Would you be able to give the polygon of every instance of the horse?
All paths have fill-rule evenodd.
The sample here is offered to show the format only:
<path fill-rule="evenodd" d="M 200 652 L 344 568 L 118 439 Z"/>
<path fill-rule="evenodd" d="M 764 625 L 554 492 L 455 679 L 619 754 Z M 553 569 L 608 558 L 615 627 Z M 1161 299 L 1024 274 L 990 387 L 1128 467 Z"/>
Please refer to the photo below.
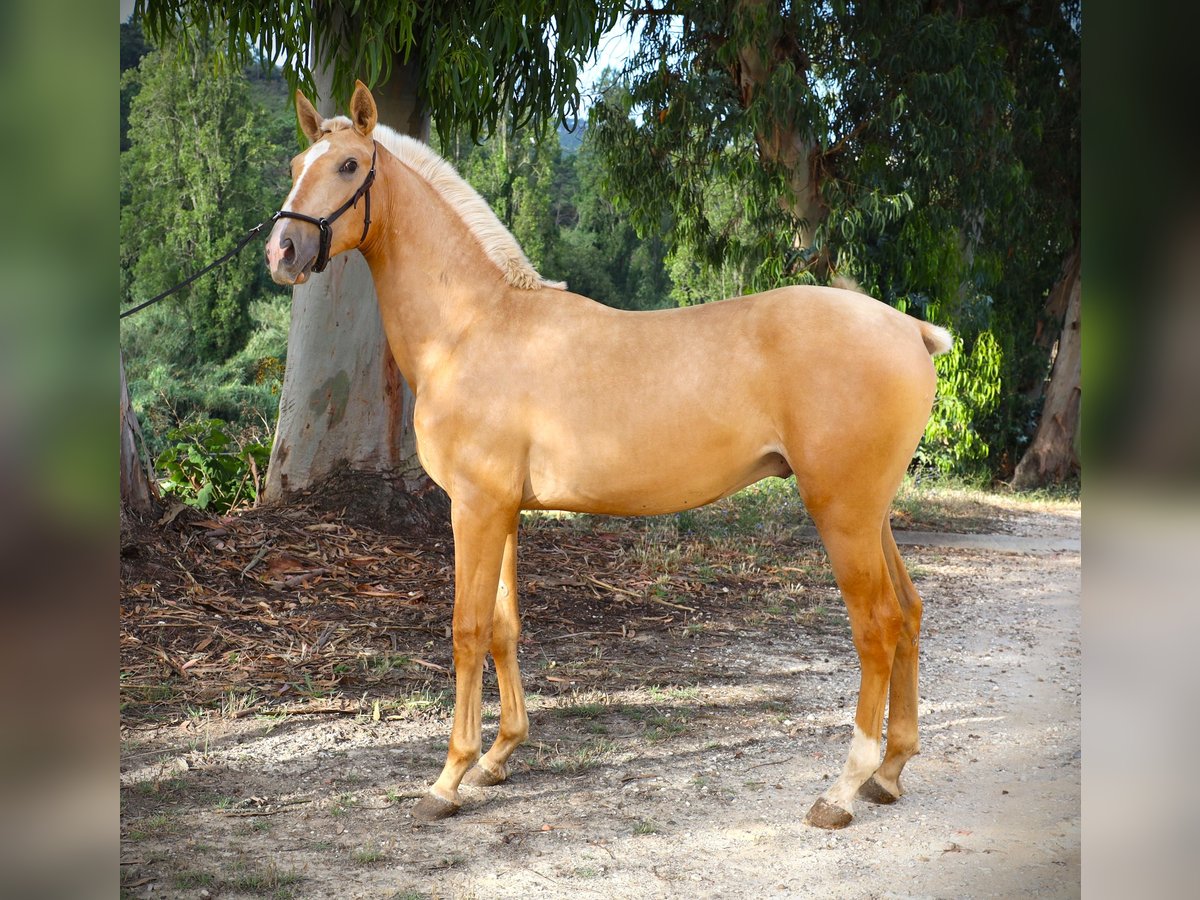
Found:
<path fill-rule="evenodd" d="M 935 394 L 933 356 L 950 348 L 950 334 L 856 291 L 826 286 L 791 286 L 693 307 L 635 312 L 613 309 L 543 279 L 483 199 L 432 149 L 381 124 L 370 90 L 358 81 L 346 116 L 323 118 L 301 91 L 295 94 L 298 121 L 311 146 L 291 160 L 293 183 L 265 246 L 270 274 L 278 284 L 301 284 L 336 255 L 358 248 L 370 266 L 389 349 L 415 397 L 413 423 L 420 463 L 450 498 L 455 562 L 452 624 L 455 702 L 446 760 L 439 777 L 411 811 L 417 821 L 442 820 L 460 809 L 459 785 L 494 786 L 508 779 L 510 754 L 528 737 L 529 725 L 518 662 L 519 615 L 516 570 L 520 511 L 552 510 L 625 516 L 673 513 L 718 500 L 764 478 L 795 475 L 798 491 L 817 528 L 847 609 L 861 671 L 853 736 L 841 775 L 813 803 L 804 821 L 824 829 L 843 828 L 852 821 L 855 797 L 886 804 L 901 797 L 900 772 L 918 749 L 918 656 L 922 605 L 890 530 L 889 508 L 926 425 Z M 498 735 L 481 757 L 482 667 L 490 650 L 502 703 Z M 886 750 L 880 763 L 883 717 L 890 701 Z"/>

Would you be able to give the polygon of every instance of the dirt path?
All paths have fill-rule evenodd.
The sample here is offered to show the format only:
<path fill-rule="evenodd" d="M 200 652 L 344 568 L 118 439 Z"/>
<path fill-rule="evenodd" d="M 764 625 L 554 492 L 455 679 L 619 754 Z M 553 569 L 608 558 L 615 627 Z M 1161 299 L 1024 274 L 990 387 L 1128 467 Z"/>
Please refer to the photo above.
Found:
<path fill-rule="evenodd" d="M 1080 564 L 1077 508 L 1073 515 L 1029 525 L 1015 537 L 906 536 L 904 554 L 925 601 L 920 717 L 923 751 L 905 770 L 906 796 L 891 808 L 858 803 L 855 822 L 843 832 L 821 832 L 801 824 L 807 806 L 840 769 L 848 744 L 857 679 L 845 616 L 832 586 L 817 582 L 791 588 L 804 601 L 790 619 L 747 620 L 715 640 L 695 623 L 695 639 L 652 632 L 625 636 L 642 654 L 673 654 L 690 675 L 684 683 L 656 684 L 617 674 L 609 680 L 554 678 L 554 647 L 539 642 L 537 622 L 528 622 L 522 665 L 540 664 L 539 682 L 562 690 L 531 695 L 532 744 L 522 749 L 510 784 L 490 789 L 464 789 L 465 807 L 456 818 L 429 827 L 413 824 L 407 809 L 440 767 L 448 727 L 447 708 L 437 704 L 395 721 L 373 721 L 371 716 L 193 717 L 180 724 L 128 729 L 123 756 L 123 878 L 126 896 L 486 898 L 565 897 L 1069 897 L 1080 893 Z M 593 647 L 598 671 L 621 651 L 621 638 Z M 485 717 L 485 742 L 495 727 L 495 703 Z"/>

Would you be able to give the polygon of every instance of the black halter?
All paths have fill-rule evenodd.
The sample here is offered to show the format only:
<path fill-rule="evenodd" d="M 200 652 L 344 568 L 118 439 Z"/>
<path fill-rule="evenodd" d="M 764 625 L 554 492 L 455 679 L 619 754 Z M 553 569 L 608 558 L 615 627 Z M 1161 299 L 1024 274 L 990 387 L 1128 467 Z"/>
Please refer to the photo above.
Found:
<path fill-rule="evenodd" d="M 332 223 L 349 209 L 356 206 L 358 199 L 363 198 L 365 202 L 365 214 L 363 231 L 359 242 L 360 246 L 366 239 L 371 222 L 370 207 L 370 189 L 376 174 L 376 157 L 378 144 L 373 140 L 373 149 L 370 169 L 364 181 L 352 196 L 340 207 L 328 216 L 318 218 L 291 211 L 281 210 L 274 214 L 272 221 L 282 218 L 292 218 L 315 224 L 320 230 L 320 238 L 319 251 L 312 272 L 322 272 L 328 264 L 332 237 Z"/>

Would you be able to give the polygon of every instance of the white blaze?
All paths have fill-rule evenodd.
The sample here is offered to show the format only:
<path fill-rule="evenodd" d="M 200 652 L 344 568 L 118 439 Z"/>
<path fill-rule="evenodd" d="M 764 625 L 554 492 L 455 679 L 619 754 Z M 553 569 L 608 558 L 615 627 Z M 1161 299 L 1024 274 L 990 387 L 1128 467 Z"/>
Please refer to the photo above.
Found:
<path fill-rule="evenodd" d="M 326 139 L 313 145 L 307 152 L 303 160 L 301 172 L 296 179 L 292 188 L 282 207 L 283 211 L 292 211 L 291 206 L 306 175 L 314 162 L 330 149 L 331 145 Z"/>

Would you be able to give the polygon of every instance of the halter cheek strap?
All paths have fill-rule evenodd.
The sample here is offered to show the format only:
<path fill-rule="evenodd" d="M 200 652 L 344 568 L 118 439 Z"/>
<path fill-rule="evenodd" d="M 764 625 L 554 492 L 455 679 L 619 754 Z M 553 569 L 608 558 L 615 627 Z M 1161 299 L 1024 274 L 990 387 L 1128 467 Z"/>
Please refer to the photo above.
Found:
<path fill-rule="evenodd" d="M 272 222 L 281 218 L 290 218 L 308 222 L 317 226 L 320 232 L 319 250 L 312 271 L 321 273 L 329 263 L 332 238 L 332 224 L 349 209 L 356 206 L 359 199 L 364 199 L 365 207 L 364 224 L 359 246 L 366 240 L 371 222 L 370 190 L 376 174 L 376 160 L 378 144 L 373 141 L 373 149 L 370 169 L 364 181 L 352 196 L 336 210 L 328 216 L 318 218 L 287 210 L 280 210 L 273 215 Z"/>

